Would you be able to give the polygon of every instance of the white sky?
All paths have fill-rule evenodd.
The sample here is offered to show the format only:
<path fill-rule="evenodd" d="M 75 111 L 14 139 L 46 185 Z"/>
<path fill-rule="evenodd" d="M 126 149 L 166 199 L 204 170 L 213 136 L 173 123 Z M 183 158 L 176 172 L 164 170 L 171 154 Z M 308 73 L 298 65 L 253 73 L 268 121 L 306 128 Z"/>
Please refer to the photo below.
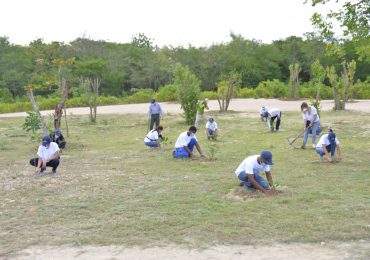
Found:
<path fill-rule="evenodd" d="M 247 39 L 257 39 L 266 43 L 293 35 L 300 36 L 313 29 L 309 20 L 314 10 L 329 10 L 329 5 L 319 9 L 313 9 L 310 4 L 303 4 L 304 0 L 130 0 L 18 0 L 0 0 L 0 36 L 8 36 L 11 43 L 25 45 L 38 38 L 42 38 L 45 42 L 56 41 L 62 41 L 67 43 L 79 37 L 84 36 L 96 40 L 103 40 L 123 43 L 131 41 L 132 37 L 140 32 L 153 39 L 155 44 L 159 46 L 168 45 L 176 46 L 180 45 L 209 46 L 213 43 L 230 42 L 230 31 L 241 35 Z"/>

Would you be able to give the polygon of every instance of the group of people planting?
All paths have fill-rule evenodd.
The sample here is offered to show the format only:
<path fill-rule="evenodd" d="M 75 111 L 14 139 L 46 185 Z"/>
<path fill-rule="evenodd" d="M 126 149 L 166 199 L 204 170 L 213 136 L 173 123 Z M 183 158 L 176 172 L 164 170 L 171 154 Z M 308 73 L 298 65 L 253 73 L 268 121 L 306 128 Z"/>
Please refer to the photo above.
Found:
<path fill-rule="evenodd" d="M 272 159 L 272 153 L 266 150 L 257 155 L 250 156 L 244 159 L 235 172 L 236 177 L 241 181 L 240 185 L 250 190 L 259 190 L 267 195 L 272 194 L 274 185 L 272 175 L 270 169 L 273 164 Z M 316 139 L 322 131 L 319 116 L 315 107 L 308 105 L 305 101 L 301 105 L 301 111 L 303 119 L 304 127 L 302 134 L 304 134 L 303 143 L 300 149 L 305 149 L 308 141 L 309 134 L 312 134 L 312 145 L 321 160 L 324 160 L 324 155 L 328 162 L 334 161 L 334 156 L 336 153 L 338 161 L 342 158 L 338 139 L 331 128 L 328 133 L 321 136 L 316 145 Z M 56 129 L 52 135 L 43 137 L 37 153 L 38 157 L 31 159 L 30 164 L 35 166 L 35 170 L 40 176 L 46 173 L 46 167 L 52 167 L 52 176 L 56 176 L 56 170 L 60 162 L 60 153 L 65 147 L 66 143 L 59 129 Z M 204 119 L 204 110 L 208 109 L 208 98 L 197 102 L 197 113 L 195 123 L 188 130 L 181 133 L 178 137 L 172 154 L 174 158 L 189 158 L 194 159 L 194 147 L 197 150 L 201 157 L 205 157 L 198 142 L 196 135 L 199 125 Z M 160 104 L 153 98 L 150 103 L 148 114 L 148 132 L 144 139 L 144 144 L 149 148 L 161 148 L 162 133 L 164 128 L 160 124 L 160 120 L 164 114 Z M 261 121 L 266 122 L 269 128 L 272 132 L 279 132 L 282 115 L 282 111 L 278 108 L 270 109 L 264 105 L 259 111 Z M 211 116 L 207 121 L 205 127 L 205 133 L 208 140 L 215 140 L 218 135 L 218 125 Z M 267 181 L 259 175 L 259 171 L 264 171 L 266 175 Z"/>

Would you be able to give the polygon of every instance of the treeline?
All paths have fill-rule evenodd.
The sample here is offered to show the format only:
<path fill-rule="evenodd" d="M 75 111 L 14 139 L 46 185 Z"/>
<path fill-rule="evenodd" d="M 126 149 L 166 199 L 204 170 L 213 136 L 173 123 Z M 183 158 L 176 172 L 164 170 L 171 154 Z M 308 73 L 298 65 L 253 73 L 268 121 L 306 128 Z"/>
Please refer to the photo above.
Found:
<path fill-rule="evenodd" d="M 289 95 L 289 90 L 282 89 L 280 83 L 288 84 L 290 77 L 289 65 L 294 64 L 300 64 L 298 95 L 311 92 L 315 95 L 315 90 L 307 90 L 311 77 L 311 64 L 317 59 L 325 67 L 334 66 L 340 75 L 343 60 L 355 60 L 357 64 L 353 83 L 367 81 L 369 73 L 369 62 L 365 60 L 360 60 L 355 49 L 357 42 L 348 41 L 343 44 L 345 56 L 327 55 L 327 44 L 319 39 L 304 39 L 294 36 L 268 44 L 262 43 L 258 41 L 245 39 L 239 35 L 231 34 L 231 42 L 215 44 L 209 47 L 175 47 L 167 46 L 160 48 L 154 46 L 151 39 L 142 34 L 134 36 L 131 43 L 116 43 L 79 38 L 67 44 L 59 42 L 45 43 L 40 39 L 33 41 L 27 46 L 12 45 L 6 37 L 0 37 L 0 103 L 12 103 L 16 101 L 26 101 L 26 86 L 39 84 L 44 86 L 33 88 L 35 96 L 52 97 L 58 87 L 47 75 L 56 75 L 66 77 L 69 88 L 69 98 L 76 98 L 84 96 L 83 77 L 89 75 L 89 68 L 94 67 L 94 73 L 98 73 L 101 81 L 99 90 L 99 94 L 105 96 L 113 96 L 120 99 L 138 92 L 142 89 L 150 89 L 154 92 L 158 92 L 161 88 L 173 84 L 173 67 L 179 63 L 187 67 L 200 81 L 201 90 L 212 96 L 211 92 L 216 90 L 219 82 L 232 72 L 238 73 L 241 78 L 242 93 L 240 97 L 272 97 L 277 95 L 263 92 L 263 86 L 273 85 L 279 96 Z M 325 79 L 324 83 L 330 91 L 329 80 Z M 62 61 L 71 61 L 60 65 L 54 63 Z M 41 80 L 48 84 L 40 84 Z M 367 91 L 362 98 L 366 98 Z"/>

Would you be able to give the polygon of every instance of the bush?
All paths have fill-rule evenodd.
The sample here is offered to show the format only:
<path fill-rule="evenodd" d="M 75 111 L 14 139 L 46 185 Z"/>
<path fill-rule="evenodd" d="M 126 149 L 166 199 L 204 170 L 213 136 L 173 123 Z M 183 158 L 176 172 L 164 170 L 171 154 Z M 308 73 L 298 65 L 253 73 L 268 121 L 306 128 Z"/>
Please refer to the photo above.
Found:
<path fill-rule="evenodd" d="M 1 90 L 0 88 L 0 102 L 5 103 L 10 103 L 14 101 L 11 93 L 9 90 L 9 89 L 2 88 Z"/>
<path fill-rule="evenodd" d="M 361 82 L 359 79 L 349 90 L 349 97 L 353 99 L 370 99 L 370 82 L 366 81 L 365 82 Z"/>
<path fill-rule="evenodd" d="M 245 87 L 245 88 L 240 89 L 239 94 L 238 92 L 238 97 L 241 98 L 251 98 L 255 97 L 255 90 L 252 88 Z"/>
<path fill-rule="evenodd" d="M 168 101 L 177 101 L 178 97 L 177 96 L 177 88 L 176 86 L 171 84 L 172 85 L 168 85 L 161 87 L 155 97 L 156 97 L 157 101 L 165 102 Z"/>
<path fill-rule="evenodd" d="M 315 99 L 316 97 L 317 91 L 317 87 L 311 83 L 302 83 L 298 89 L 298 97 L 303 98 L 308 98 Z M 320 99 L 332 99 L 333 97 L 333 92 L 331 88 L 331 87 L 325 85 L 321 85 L 320 92 Z"/>
<path fill-rule="evenodd" d="M 202 99 L 207 98 L 210 100 L 216 100 L 217 98 L 217 93 L 212 91 L 205 91 L 201 93 L 201 97 Z"/>
<path fill-rule="evenodd" d="M 128 103 L 149 103 L 151 98 L 153 98 L 155 95 L 154 91 L 151 89 L 142 89 L 138 90 L 131 96 L 126 97 L 125 100 Z"/>
<path fill-rule="evenodd" d="M 260 82 L 257 87 L 254 91 L 255 95 L 254 96 L 258 98 L 274 98 L 287 97 L 289 94 L 289 89 L 288 85 L 276 79 L 275 79 L 271 81 L 269 80 Z"/>

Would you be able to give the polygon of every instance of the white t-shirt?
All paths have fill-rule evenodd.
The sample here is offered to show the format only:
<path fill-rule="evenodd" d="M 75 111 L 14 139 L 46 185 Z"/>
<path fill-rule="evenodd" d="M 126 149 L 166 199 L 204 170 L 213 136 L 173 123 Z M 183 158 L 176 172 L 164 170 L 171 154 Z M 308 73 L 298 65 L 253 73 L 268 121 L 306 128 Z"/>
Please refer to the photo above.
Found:
<path fill-rule="evenodd" d="M 154 129 L 152 130 L 148 133 L 144 139 L 144 142 L 149 142 L 158 140 L 159 137 L 158 132 L 158 131 Z"/>
<path fill-rule="evenodd" d="M 38 150 L 37 155 L 42 158 L 43 161 L 47 161 L 54 153 L 60 150 L 58 146 L 55 142 L 51 142 L 48 148 L 47 148 L 42 145 L 39 146 Z"/>
<path fill-rule="evenodd" d="M 255 169 L 260 170 L 264 170 L 265 172 L 269 172 L 270 170 L 270 166 L 268 165 L 262 165 L 258 163 L 257 158 L 261 155 L 255 155 L 253 156 L 247 157 L 238 167 L 235 172 L 236 176 L 238 176 L 240 172 L 244 171 L 248 174 L 254 174 L 253 170 Z"/>
<path fill-rule="evenodd" d="M 217 129 L 217 123 L 215 121 L 211 123 L 208 121 L 206 124 L 206 128 L 211 130 L 212 131 L 216 131 Z"/>
<path fill-rule="evenodd" d="M 260 111 L 260 115 L 263 116 L 264 112 L 268 112 L 269 108 L 268 110 L 268 107 L 263 107 L 265 108 L 261 108 Z"/>
<path fill-rule="evenodd" d="M 303 118 L 304 120 L 308 120 L 311 121 L 312 124 L 312 120 L 315 114 L 316 115 L 317 115 L 315 122 L 318 122 L 319 120 L 319 114 L 318 116 L 317 111 L 315 107 L 311 106 L 311 113 L 310 115 L 308 111 L 304 112 L 303 113 Z"/>
<path fill-rule="evenodd" d="M 276 108 L 271 108 L 273 109 L 268 110 L 268 114 L 269 113 L 271 117 L 277 116 L 280 117 L 280 111 L 281 113 L 280 109 Z"/>
<path fill-rule="evenodd" d="M 197 140 L 197 139 L 195 135 L 191 135 L 189 136 L 187 135 L 187 131 L 186 131 L 182 133 L 181 133 L 178 138 L 175 145 L 175 148 L 179 148 L 185 146 L 187 146 L 192 138 L 195 138 L 196 142 Z"/>
<path fill-rule="evenodd" d="M 330 140 L 329 142 L 328 134 L 325 134 L 321 136 L 316 146 L 317 147 L 322 147 L 323 144 L 325 144 L 325 146 L 331 145 L 330 144 Z M 336 136 L 335 141 L 338 146 L 340 144 L 338 139 L 337 138 Z"/>

